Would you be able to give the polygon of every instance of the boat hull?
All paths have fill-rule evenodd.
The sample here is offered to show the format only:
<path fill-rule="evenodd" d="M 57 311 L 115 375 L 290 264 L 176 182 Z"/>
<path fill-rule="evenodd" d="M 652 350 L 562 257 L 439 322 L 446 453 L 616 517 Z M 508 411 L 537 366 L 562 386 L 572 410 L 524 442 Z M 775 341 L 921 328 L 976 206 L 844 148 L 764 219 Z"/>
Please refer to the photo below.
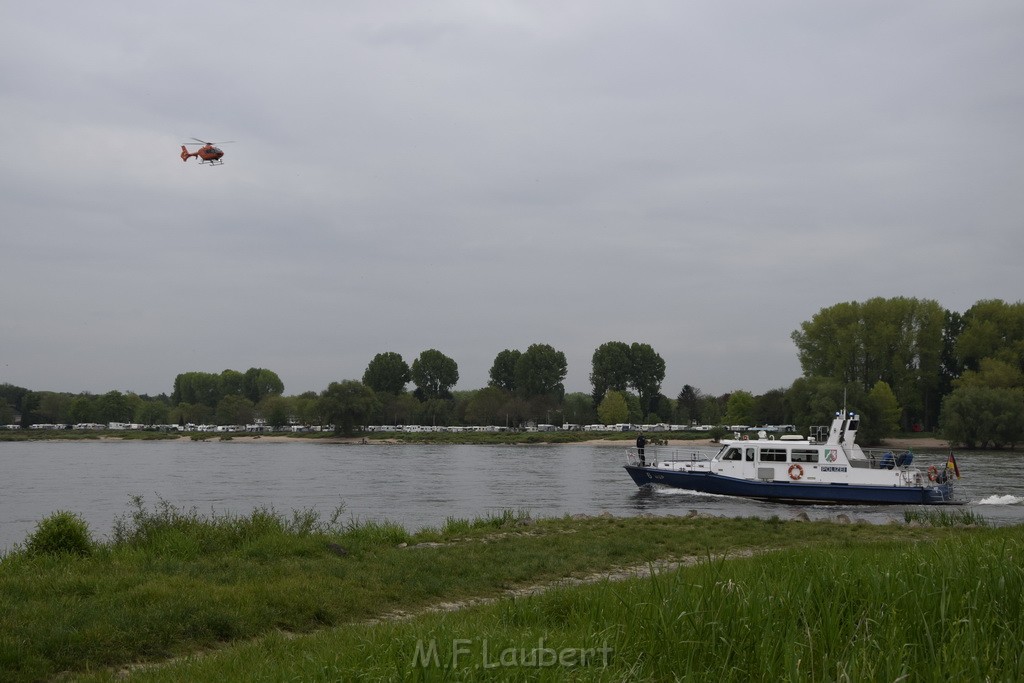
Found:
<path fill-rule="evenodd" d="M 688 472 L 630 465 L 624 467 L 639 487 L 660 485 L 706 493 L 784 502 L 823 504 L 920 505 L 954 505 L 963 503 L 954 498 L 952 484 L 928 486 L 884 486 L 853 484 L 748 480 L 706 472 Z"/>

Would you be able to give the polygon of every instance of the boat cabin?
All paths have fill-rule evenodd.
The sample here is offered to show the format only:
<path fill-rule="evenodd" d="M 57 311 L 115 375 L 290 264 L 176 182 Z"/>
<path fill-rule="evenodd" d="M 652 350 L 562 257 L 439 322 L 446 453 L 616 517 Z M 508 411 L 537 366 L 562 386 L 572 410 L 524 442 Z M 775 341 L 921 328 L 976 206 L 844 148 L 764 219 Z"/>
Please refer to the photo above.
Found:
<path fill-rule="evenodd" d="M 852 470 L 875 470 L 879 475 L 868 475 L 881 485 L 891 481 L 894 474 L 897 479 L 909 478 L 910 472 L 902 471 L 914 458 L 911 453 L 877 455 L 865 453 L 856 442 L 856 435 L 859 425 L 859 416 L 853 413 L 838 413 L 830 426 L 811 427 L 808 438 L 794 437 L 776 440 L 772 437 L 750 440 L 728 441 L 705 467 L 712 473 L 752 480 L 772 481 L 845 482 Z M 920 477 L 915 472 L 914 481 Z"/>

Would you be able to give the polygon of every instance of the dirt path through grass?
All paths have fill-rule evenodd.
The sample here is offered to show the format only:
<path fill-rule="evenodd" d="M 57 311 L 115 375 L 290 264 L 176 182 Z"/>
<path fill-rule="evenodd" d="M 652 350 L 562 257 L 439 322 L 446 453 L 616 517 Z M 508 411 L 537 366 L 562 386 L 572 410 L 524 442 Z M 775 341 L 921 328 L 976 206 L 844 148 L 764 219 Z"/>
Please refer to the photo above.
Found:
<path fill-rule="evenodd" d="M 221 653 L 233 647 L 251 645 L 269 637 L 284 637 L 290 640 L 311 636 L 336 628 L 344 628 L 356 625 L 373 626 L 386 623 L 410 621 L 425 615 L 443 613 L 451 613 L 480 606 L 490 605 L 511 598 L 523 598 L 540 595 L 559 588 L 594 584 L 604 581 L 614 582 L 637 578 L 643 578 L 674 571 L 682 567 L 693 566 L 703 561 L 715 561 L 750 557 L 756 554 L 770 552 L 774 549 L 741 549 L 727 554 L 697 555 L 678 558 L 664 558 L 640 564 L 607 568 L 581 576 L 567 576 L 540 583 L 507 589 L 496 595 L 474 597 L 453 601 L 443 601 L 415 610 L 393 610 L 370 619 L 352 623 L 335 625 L 317 631 L 298 633 L 278 630 L 250 640 L 231 643 L 223 647 L 203 650 L 157 662 L 145 662 L 120 667 L 115 675 L 120 679 L 129 678 L 134 673 L 157 669 Z M 424 548 L 456 543 L 441 544 L 424 544 Z M 487 537 L 473 541 L 487 541 Z"/>
<path fill-rule="evenodd" d="M 428 614 L 453 612 L 478 606 L 493 604 L 503 599 L 528 597 L 542 594 L 554 589 L 592 584 L 604 581 L 614 582 L 635 578 L 649 577 L 657 574 L 674 571 L 681 567 L 692 566 L 700 562 L 749 557 L 757 553 L 770 552 L 770 550 L 744 549 L 727 555 L 695 556 L 685 557 L 680 559 L 666 558 L 646 563 L 597 571 L 584 576 L 569 576 L 542 583 L 508 589 L 498 595 L 473 598 L 455 601 L 437 603 L 418 610 L 411 611 L 395 610 L 364 622 L 369 625 L 414 619 L 422 615 Z"/>

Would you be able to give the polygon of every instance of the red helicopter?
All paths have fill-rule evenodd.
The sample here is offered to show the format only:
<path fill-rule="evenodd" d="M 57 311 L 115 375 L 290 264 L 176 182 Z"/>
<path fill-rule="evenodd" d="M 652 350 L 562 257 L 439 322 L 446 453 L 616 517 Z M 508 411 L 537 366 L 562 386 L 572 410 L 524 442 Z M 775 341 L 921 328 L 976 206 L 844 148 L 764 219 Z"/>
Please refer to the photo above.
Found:
<path fill-rule="evenodd" d="M 224 156 L 224 152 L 215 145 L 222 144 L 227 144 L 234 141 L 216 143 L 204 141 L 197 138 L 192 138 L 196 143 L 186 143 L 182 144 L 181 158 L 184 163 L 191 157 L 199 157 L 200 164 L 223 165 L 222 157 Z M 186 145 L 194 145 L 197 144 L 202 145 L 195 152 L 188 152 Z"/>

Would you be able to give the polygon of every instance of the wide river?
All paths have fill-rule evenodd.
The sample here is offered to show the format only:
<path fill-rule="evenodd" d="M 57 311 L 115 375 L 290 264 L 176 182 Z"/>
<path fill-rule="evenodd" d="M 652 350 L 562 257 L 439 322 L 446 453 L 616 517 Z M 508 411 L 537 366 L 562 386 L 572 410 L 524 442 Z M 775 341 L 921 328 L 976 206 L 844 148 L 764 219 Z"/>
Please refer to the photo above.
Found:
<path fill-rule="evenodd" d="M 282 513 L 314 507 L 326 519 L 341 502 L 346 506 L 344 519 L 394 521 L 411 530 L 443 524 L 448 517 L 472 519 L 509 510 L 525 510 L 535 517 L 609 512 L 614 515 L 684 515 L 693 510 L 709 515 L 792 518 L 802 511 L 813 519 L 833 518 L 840 513 L 878 523 L 903 519 L 903 507 L 796 506 L 769 503 L 665 489 L 639 490 L 623 469 L 625 446 L 602 445 L 502 446 L 346 445 L 311 442 L 193 441 L 185 439 L 171 441 L 33 442 L 0 442 L 0 554 L 26 538 L 40 519 L 59 509 L 80 513 L 99 540 L 108 535 L 116 518 L 128 512 L 131 495 L 142 495 L 150 506 L 161 498 L 178 507 L 246 515 L 258 506 L 272 506 Z M 962 452 L 957 454 L 970 509 L 997 525 L 1024 523 L 1024 478 L 1016 467 L 1022 463 L 1021 454 Z M 920 452 L 915 465 L 944 464 L 945 454 Z M 665 458 L 674 449 L 648 449 Z"/>

